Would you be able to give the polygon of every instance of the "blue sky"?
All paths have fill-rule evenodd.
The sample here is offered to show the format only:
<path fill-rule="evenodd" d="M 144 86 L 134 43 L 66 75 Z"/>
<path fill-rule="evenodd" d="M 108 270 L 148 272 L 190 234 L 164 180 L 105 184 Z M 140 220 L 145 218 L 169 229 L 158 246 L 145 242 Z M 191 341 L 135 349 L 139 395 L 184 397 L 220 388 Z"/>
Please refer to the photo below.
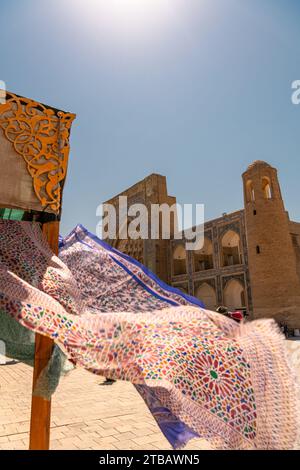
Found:
<path fill-rule="evenodd" d="M 154 6 L 146 0 L 143 8 L 134 0 L 113 0 L 115 10 L 102 0 L 0 0 L 0 41 L 1 47 L 0 80 L 4 80 L 11 91 L 78 114 L 72 132 L 69 172 L 64 194 L 62 233 L 66 234 L 79 222 L 94 232 L 97 222 L 95 213 L 97 205 L 153 172 L 167 175 L 169 193 L 182 203 L 204 203 L 207 219 L 241 208 L 243 204 L 241 174 L 251 161 L 262 158 L 278 168 L 285 202 L 292 218 L 300 221 L 299 190 L 300 162 L 300 107 L 291 103 L 291 83 L 300 78 L 300 2 L 291 0 L 152 0 Z M 130 5 L 125 11 L 122 1 Z"/>

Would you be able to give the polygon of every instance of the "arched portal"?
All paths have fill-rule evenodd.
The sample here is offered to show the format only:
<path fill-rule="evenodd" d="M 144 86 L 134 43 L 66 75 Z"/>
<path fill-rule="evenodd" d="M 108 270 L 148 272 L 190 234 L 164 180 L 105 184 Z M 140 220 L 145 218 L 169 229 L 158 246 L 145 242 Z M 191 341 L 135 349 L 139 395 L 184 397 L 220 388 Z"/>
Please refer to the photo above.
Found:
<path fill-rule="evenodd" d="M 186 251 L 184 245 L 179 245 L 174 249 L 173 254 L 173 269 L 174 275 L 182 275 L 187 273 L 186 258 Z"/>
<path fill-rule="evenodd" d="M 241 246 L 239 234 L 231 230 L 228 230 L 224 235 L 221 242 L 222 248 L 222 266 L 230 266 L 240 264 L 242 264 Z"/>
<path fill-rule="evenodd" d="M 196 272 L 211 269 L 213 269 L 213 247 L 212 243 L 209 239 L 205 237 L 204 242 L 203 248 L 201 250 L 197 250 L 193 252 L 194 262 L 194 271 Z"/>
<path fill-rule="evenodd" d="M 198 287 L 196 291 L 196 297 L 202 301 L 207 309 L 210 310 L 215 310 L 217 305 L 216 294 L 215 290 L 212 286 L 205 282 Z"/>
<path fill-rule="evenodd" d="M 239 281 L 235 279 L 231 279 L 226 285 L 225 289 L 224 290 L 224 305 L 230 309 L 235 309 L 245 307 L 245 295 L 244 286 Z"/>

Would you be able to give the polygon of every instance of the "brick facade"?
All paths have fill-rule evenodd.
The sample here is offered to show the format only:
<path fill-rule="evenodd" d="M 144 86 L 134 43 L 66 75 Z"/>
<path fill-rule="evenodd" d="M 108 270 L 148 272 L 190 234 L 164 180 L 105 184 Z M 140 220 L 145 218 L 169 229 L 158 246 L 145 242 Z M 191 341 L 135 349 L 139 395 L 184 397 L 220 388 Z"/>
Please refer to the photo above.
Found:
<path fill-rule="evenodd" d="M 106 240 L 115 247 L 135 258 L 155 272 L 161 279 L 190 294 L 203 299 L 209 309 L 214 309 L 219 305 L 226 305 L 231 308 L 246 308 L 252 318 L 273 317 L 288 324 L 292 328 L 300 328 L 300 223 L 291 221 L 284 207 L 276 169 L 264 162 L 258 161 L 250 165 L 243 175 L 245 208 L 225 215 L 219 218 L 205 222 L 204 231 L 205 246 L 199 251 L 185 251 L 185 240 L 174 239 L 174 224 L 171 228 L 171 240 L 163 240 L 160 232 L 157 240 Z M 128 196 L 128 206 L 137 203 L 143 203 L 150 210 L 151 204 L 166 204 L 170 206 L 176 203 L 176 198 L 168 195 L 165 176 L 153 174 L 106 202 L 118 207 L 118 196 Z M 151 229 L 151 220 L 149 215 L 149 234 Z"/>

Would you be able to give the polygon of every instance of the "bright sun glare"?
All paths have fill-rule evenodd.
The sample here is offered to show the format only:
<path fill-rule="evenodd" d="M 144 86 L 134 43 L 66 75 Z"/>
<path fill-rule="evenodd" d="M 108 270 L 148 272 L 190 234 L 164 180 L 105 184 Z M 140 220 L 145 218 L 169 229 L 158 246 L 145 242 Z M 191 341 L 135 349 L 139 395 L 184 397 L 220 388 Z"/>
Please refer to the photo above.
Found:
<path fill-rule="evenodd" d="M 133 37 L 141 39 L 145 36 L 151 34 L 154 38 L 157 33 L 160 33 L 173 23 L 175 9 L 173 7 L 177 4 L 177 0 L 77 0 L 77 4 L 82 8 L 77 9 L 77 13 L 80 17 L 83 27 L 84 23 L 90 28 L 96 28 L 99 32 L 113 34 L 114 38 L 119 37 L 129 39 Z"/>

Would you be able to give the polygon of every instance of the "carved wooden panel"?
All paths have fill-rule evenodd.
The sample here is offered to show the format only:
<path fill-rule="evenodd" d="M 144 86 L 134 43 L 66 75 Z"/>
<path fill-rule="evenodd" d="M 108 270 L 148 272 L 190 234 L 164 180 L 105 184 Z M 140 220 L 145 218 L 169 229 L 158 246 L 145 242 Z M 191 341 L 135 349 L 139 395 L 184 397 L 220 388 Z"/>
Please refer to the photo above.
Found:
<path fill-rule="evenodd" d="M 0 106 L 0 172 L 1 176 L 0 205 L 11 207 L 19 207 L 24 209 L 45 211 L 59 214 L 61 209 L 62 186 L 66 176 L 70 148 L 69 137 L 72 123 L 75 118 L 74 114 L 59 111 L 27 98 L 20 97 L 7 91 L 6 102 Z"/>

